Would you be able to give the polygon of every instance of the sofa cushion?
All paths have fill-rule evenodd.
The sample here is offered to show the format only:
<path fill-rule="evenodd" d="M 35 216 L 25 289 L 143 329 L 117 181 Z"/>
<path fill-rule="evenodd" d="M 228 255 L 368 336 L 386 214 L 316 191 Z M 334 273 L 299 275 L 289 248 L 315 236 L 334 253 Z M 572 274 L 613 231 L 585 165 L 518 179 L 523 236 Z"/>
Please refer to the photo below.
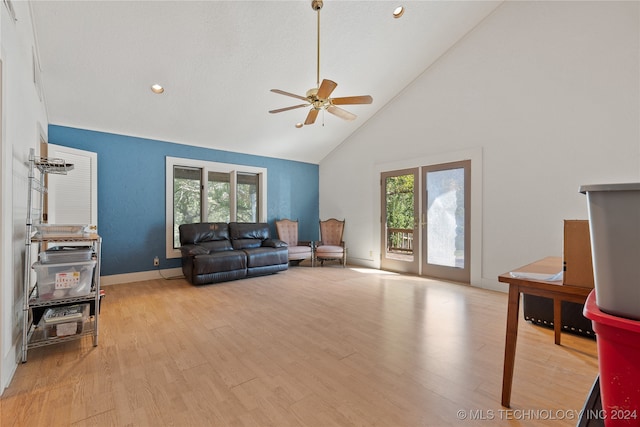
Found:
<path fill-rule="evenodd" d="M 228 281 L 240 279 L 244 278 L 248 276 L 248 271 L 245 269 L 239 269 L 237 270 L 225 271 L 213 272 L 205 274 L 197 275 L 192 278 L 191 283 L 195 285 L 203 285 Z"/>
<path fill-rule="evenodd" d="M 258 248 L 262 246 L 262 240 L 256 239 L 233 239 L 232 242 L 233 248 L 236 250 L 241 250 L 245 249 Z"/>
<path fill-rule="evenodd" d="M 281 264 L 288 264 L 288 251 L 286 247 L 278 248 L 259 247 L 255 248 L 243 249 L 247 256 L 247 267 L 250 268 L 258 267 Z"/>
<path fill-rule="evenodd" d="M 257 248 L 261 246 L 263 241 L 269 238 L 269 231 L 268 224 L 264 223 L 247 223 L 231 222 L 229 225 L 229 233 L 234 249 L 238 250 L 241 249 Z"/>
<path fill-rule="evenodd" d="M 233 250 L 233 246 L 229 240 L 216 240 L 214 241 L 207 241 L 201 242 L 197 245 L 205 249 L 209 252 L 214 252 L 229 251 Z"/>
<path fill-rule="evenodd" d="M 194 244 L 208 241 L 229 240 L 229 227 L 227 223 L 215 222 L 217 223 L 205 223 L 183 224 L 179 226 L 180 241 L 181 245 L 190 244 Z"/>
<path fill-rule="evenodd" d="M 222 252 L 214 252 L 204 255 L 197 255 L 193 260 L 193 275 L 199 275 L 214 272 L 230 271 L 235 270 L 243 270 L 247 268 L 246 256 L 244 252 L 240 251 L 224 251 Z"/>
<path fill-rule="evenodd" d="M 264 223 L 247 223 L 231 222 L 229 225 L 229 235 L 231 240 L 248 239 L 256 239 L 261 241 L 269 238 L 270 237 L 268 224 Z"/>

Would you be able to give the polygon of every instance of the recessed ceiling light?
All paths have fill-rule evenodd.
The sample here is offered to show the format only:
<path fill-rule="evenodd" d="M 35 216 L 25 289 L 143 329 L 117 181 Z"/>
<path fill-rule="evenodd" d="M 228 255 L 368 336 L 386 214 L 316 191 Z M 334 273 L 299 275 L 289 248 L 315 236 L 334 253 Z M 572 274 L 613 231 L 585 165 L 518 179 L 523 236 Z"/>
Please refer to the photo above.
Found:
<path fill-rule="evenodd" d="M 151 87 L 151 89 L 154 93 L 159 94 L 163 93 L 164 92 L 164 88 L 161 85 L 157 84 L 153 84 Z"/>
<path fill-rule="evenodd" d="M 295 126 L 297 128 L 301 128 L 303 127 L 303 123 L 296 123 Z"/>
<path fill-rule="evenodd" d="M 393 14 L 394 18 L 399 18 L 403 15 L 404 11 L 405 11 L 404 6 L 399 6 L 394 9 Z"/>

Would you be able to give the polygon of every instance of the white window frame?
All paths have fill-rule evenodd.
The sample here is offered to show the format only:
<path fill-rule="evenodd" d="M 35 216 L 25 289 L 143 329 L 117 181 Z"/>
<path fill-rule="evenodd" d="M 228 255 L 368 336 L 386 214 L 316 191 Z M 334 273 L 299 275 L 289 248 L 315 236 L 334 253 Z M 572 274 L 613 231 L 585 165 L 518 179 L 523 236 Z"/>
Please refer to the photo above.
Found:
<path fill-rule="evenodd" d="M 225 163 L 213 162 L 193 159 L 172 157 L 166 156 L 166 181 L 165 185 L 166 225 L 165 233 L 166 237 L 166 258 L 177 258 L 181 257 L 180 250 L 173 247 L 174 220 L 173 213 L 173 171 L 175 166 L 179 166 L 199 168 L 202 170 L 203 182 L 205 186 L 208 184 L 208 172 L 214 172 L 229 173 L 232 191 L 230 195 L 231 217 L 231 221 L 235 221 L 236 213 L 235 191 L 236 187 L 238 173 L 250 173 L 257 174 L 259 178 L 259 198 L 258 202 L 259 222 L 267 222 L 267 169 L 265 168 Z M 203 201 L 203 211 L 207 213 L 207 198 L 205 197 Z"/>

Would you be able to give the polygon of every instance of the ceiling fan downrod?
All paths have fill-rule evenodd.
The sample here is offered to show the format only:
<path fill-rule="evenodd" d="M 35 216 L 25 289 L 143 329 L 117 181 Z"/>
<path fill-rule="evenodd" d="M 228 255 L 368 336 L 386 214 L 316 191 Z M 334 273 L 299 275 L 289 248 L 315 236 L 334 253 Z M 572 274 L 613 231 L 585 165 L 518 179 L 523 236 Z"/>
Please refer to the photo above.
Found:
<path fill-rule="evenodd" d="M 320 77 L 319 79 L 320 73 L 320 11 L 323 6 L 323 0 L 312 0 L 311 6 L 313 10 L 317 12 L 317 83 L 316 88 L 319 88 L 320 84 Z"/>

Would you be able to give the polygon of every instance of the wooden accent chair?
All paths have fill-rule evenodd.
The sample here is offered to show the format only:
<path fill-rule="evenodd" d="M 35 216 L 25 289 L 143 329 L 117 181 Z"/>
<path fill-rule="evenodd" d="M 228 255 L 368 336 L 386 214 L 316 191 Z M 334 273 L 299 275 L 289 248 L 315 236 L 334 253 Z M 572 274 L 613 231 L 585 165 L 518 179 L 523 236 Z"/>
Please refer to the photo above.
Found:
<path fill-rule="evenodd" d="M 314 261 L 312 245 L 310 241 L 298 241 L 298 220 L 294 221 L 289 219 L 283 219 L 275 221 L 278 238 L 288 244 L 288 260 L 291 265 L 298 265 L 302 260 L 310 259 L 313 267 Z"/>
<path fill-rule="evenodd" d="M 334 260 L 341 262 L 343 267 L 346 265 L 346 256 L 347 250 L 343 239 L 343 235 L 345 220 L 341 221 L 333 218 L 324 221 L 320 221 L 320 241 L 316 244 L 315 254 L 316 260 L 320 261 L 321 267 L 325 261 Z"/>

